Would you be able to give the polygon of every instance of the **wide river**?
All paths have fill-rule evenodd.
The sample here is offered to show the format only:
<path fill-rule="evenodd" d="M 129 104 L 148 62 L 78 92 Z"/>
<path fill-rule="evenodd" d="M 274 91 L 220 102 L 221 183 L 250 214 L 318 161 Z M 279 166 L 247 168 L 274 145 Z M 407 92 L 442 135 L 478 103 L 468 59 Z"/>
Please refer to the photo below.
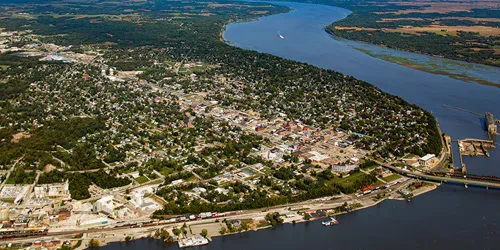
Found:
<path fill-rule="evenodd" d="M 352 47 L 352 42 L 332 38 L 323 29 L 326 25 L 346 17 L 351 12 L 345 9 L 321 5 L 292 3 L 276 3 L 292 8 L 291 12 L 261 18 L 255 21 L 228 25 L 223 38 L 236 46 L 307 63 L 341 72 L 369 82 L 389 93 L 400 96 L 406 100 L 432 112 L 436 117 L 443 131 L 454 139 L 469 138 L 487 138 L 481 118 L 467 113 L 446 108 L 442 104 L 460 107 L 480 113 L 488 111 L 500 116 L 500 88 L 452 79 L 446 76 L 427 73 L 372 57 Z M 500 249 L 500 191 L 489 191 L 473 188 L 466 189 L 460 186 L 444 185 L 434 191 L 418 197 L 411 202 L 397 201 L 386 201 L 374 207 L 339 216 L 340 225 L 326 228 L 317 221 L 293 225 L 285 225 L 272 229 L 214 238 L 210 244 L 198 249 L 405 249 Z M 474 173 L 500 176 L 500 150 L 492 151 L 492 158 L 464 158 L 469 171 Z M 177 249 L 177 245 L 166 246 L 160 240 L 144 239 L 126 243 L 116 243 L 108 245 L 103 249 Z M 487 77 L 494 80 L 500 79 L 500 69 L 488 69 Z"/>

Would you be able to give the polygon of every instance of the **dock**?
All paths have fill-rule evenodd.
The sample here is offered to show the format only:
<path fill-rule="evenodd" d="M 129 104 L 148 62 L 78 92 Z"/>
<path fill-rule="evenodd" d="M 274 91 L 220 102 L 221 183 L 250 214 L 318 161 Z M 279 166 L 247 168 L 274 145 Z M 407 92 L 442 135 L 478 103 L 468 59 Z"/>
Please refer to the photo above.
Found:
<path fill-rule="evenodd" d="M 446 151 L 444 152 L 448 152 L 448 155 L 450 159 L 450 162 L 449 166 L 454 168 L 454 162 L 455 162 L 453 150 L 452 144 L 452 140 L 450 136 L 448 135 L 444 135 L 443 137 L 445 145 Z"/>
<path fill-rule="evenodd" d="M 471 156 L 475 157 L 476 156 L 483 156 L 490 157 L 490 153 L 487 151 L 490 149 L 495 149 L 496 147 L 494 141 L 488 140 L 474 139 L 466 138 L 468 139 L 458 140 L 459 147 L 459 151 L 461 155 Z"/>

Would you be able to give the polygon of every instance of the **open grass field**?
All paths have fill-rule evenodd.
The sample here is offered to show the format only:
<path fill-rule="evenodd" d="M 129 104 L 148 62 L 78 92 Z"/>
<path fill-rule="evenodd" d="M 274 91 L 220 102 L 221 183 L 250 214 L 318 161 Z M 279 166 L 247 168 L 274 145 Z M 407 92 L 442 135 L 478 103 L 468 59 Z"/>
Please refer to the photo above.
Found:
<path fill-rule="evenodd" d="M 375 22 L 380 23 L 393 23 L 399 26 L 398 28 L 391 27 L 382 29 L 387 32 L 400 32 L 410 34 L 417 34 L 421 32 L 430 32 L 442 35 L 456 35 L 458 31 L 475 32 L 485 36 L 500 36 L 500 28 L 498 24 L 500 21 L 500 15 L 488 14 L 490 16 L 475 16 L 474 11 L 482 10 L 483 11 L 500 11 L 500 5 L 498 1 L 488 0 L 466 1 L 450 0 L 452 1 L 430 1 L 426 0 L 420 1 L 407 1 L 403 2 L 397 1 L 382 2 L 374 1 L 378 6 L 388 6 L 386 11 L 377 11 L 373 13 L 381 17 Z M 474 22 L 472 25 L 446 25 L 442 23 L 445 21 L 456 21 Z M 366 30 L 373 30 L 373 27 L 362 27 L 364 26 L 348 27 L 343 25 L 343 29 Z M 398 25 L 396 24 L 402 21 L 419 23 L 426 21 L 427 25 Z M 397 12 L 388 5 L 394 5 L 400 8 Z M 472 15 L 464 15 L 464 12 L 468 12 Z M 423 15 L 431 13 L 433 15 Z M 433 22 L 429 26 L 428 22 Z M 419 12 L 422 16 L 418 16 Z"/>
<path fill-rule="evenodd" d="M 490 0 L 466 1 L 450 0 L 452 1 L 427 1 L 429 0 L 422 1 L 418 1 L 398 2 L 388 2 L 388 4 L 394 4 L 400 6 L 408 6 L 408 9 L 401 10 L 393 13 L 399 14 L 418 13 L 446 13 L 462 11 L 469 11 L 474 9 L 487 8 L 498 8 L 498 1 Z M 420 8 L 413 8 L 418 7 Z"/>
<path fill-rule="evenodd" d="M 140 184 L 144 183 L 150 180 L 145 176 L 141 176 L 137 178 L 135 178 L 135 182 L 136 181 Z"/>
<path fill-rule="evenodd" d="M 403 27 L 395 29 L 385 29 L 386 31 L 393 32 L 400 32 L 410 34 L 418 34 L 422 32 L 430 32 L 435 33 L 441 35 L 450 35 L 457 36 L 459 31 L 472 32 L 476 32 L 484 36 L 500 36 L 500 27 L 476 26 L 452 26 L 432 25 L 429 26 L 421 27 Z"/>
<path fill-rule="evenodd" d="M 331 179 L 331 184 L 336 184 L 342 187 L 347 189 L 353 187 L 351 186 L 355 185 L 355 182 L 362 179 L 366 174 L 361 172 L 357 172 L 359 173 L 356 173 L 344 178 L 336 178 L 332 180 Z"/>
<path fill-rule="evenodd" d="M 401 175 L 397 174 L 393 174 L 389 176 L 383 178 L 383 180 L 387 182 L 391 182 L 401 178 Z"/>
<path fill-rule="evenodd" d="M 447 0 L 397 1 L 370 0 L 371 5 L 356 4 L 348 7 L 353 10 L 353 14 L 344 19 L 334 23 L 328 27 L 327 31 L 332 34 L 346 39 L 360 41 L 385 46 L 390 48 L 463 61 L 489 65 L 498 67 L 500 58 L 500 50 L 496 47 L 500 39 L 500 5 L 498 1 L 487 0 L 469 1 Z M 413 68 L 420 69 L 420 65 L 406 65 L 406 63 L 399 63 Z M 455 78 L 465 78 L 461 75 L 456 75 Z M 426 71 L 436 71 L 436 69 L 426 69 Z"/>

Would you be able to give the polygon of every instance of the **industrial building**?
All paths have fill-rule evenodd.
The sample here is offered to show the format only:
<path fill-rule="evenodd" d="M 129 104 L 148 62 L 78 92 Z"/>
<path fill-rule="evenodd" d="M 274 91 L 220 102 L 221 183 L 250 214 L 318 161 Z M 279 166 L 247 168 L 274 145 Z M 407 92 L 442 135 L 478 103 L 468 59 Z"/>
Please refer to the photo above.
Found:
<path fill-rule="evenodd" d="M 35 198 L 63 198 L 65 199 L 70 198 L 69 187 L 69 185 L 67 181 L 63 183 L 46 184 L 38 185 L 34 187 L 34 192 Z"/>
<path fill-rule="evenodd" d="M 332 165 L 332 171 L 338 172 L 340 173 L 349 172 L 357 168 L 359 166 L 357 165 L 351 164 L 353 165 Z"/>
<path fill-rule="evenodd" d="M 497 133 L 497 127 L 496 122 L 492 113 L 488 112 L 486 113 L 485 114 L 485 123 L 486 129 L 490 135 L 491 134 L 496 135 Z"/>
<path fill-rule="evenodd" d="M 114 209 L 114 207 L 113 196 L 109 195 L 108 196 L 104 196 L 104 197 L 96 201 L 94 205 L 96 211 L 98 212 L 102 212 L 108 214 L 112 214 Z"/>

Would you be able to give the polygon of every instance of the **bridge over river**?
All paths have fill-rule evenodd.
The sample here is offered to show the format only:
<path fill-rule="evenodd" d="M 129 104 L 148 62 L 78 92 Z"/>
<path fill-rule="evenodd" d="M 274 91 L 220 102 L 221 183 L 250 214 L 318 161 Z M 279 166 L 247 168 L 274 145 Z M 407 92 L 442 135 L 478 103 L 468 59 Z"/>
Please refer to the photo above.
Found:
<path fill-rule="evenodd" d="M 483 187 L 487 189 L 492 188 L 496 189 L 500 189 L 500 178 L 492 176 L 466 175 L 457 174 L 439 173 L 432 173 L 414 172 L 395 167 L 388 164 L 383 163 L 376 161 L 376 162 L 383 167 L 391 170 L 405 176 L 412 178 L 430 181 L 437 182 L 453 184 L 462 184 L 466 186 L 470 186 Z"/>

